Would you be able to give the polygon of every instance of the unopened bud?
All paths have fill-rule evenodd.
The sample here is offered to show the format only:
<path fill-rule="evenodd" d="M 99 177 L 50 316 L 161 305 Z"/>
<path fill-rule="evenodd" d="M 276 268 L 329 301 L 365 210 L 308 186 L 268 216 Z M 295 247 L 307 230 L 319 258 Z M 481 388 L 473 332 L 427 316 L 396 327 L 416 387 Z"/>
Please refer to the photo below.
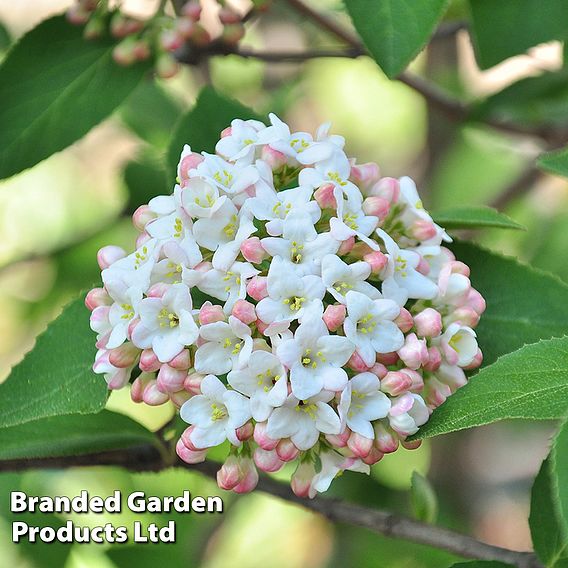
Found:
<path fill-rule="evenodd" d="M 279 458 L 284 462 L 289 462 L 294 460 L 299 455 L 299 451 L 290 439 L 281 439 L 276 447 L 276 452 Z"/>
<path fill-rule="evenodd" d="M 352 432 L 347 442 L 347 445 L 354 455 L 360 458 L 363 458 L 369 455 L 370 452 L 373 445 L 373 439 L 367 438 L 356 432 Z"/>
<path fill-rule="evenodd" d="M 123 248 L 116 246 L 110 245 L 102 248 L 98 251 L 97 256 L 97 260 L 100 268 L 103 270 L 107 268 L 115 262 L 127 256 Z"/>
<path fill-rule="evenodd" d="M 381 273 L 388 263 L 388 259 L 386 255 L 379 251 L 373 251 L 368 253 L 363 256 L 363 260 L 371 266 L 371 270 L 373 274 L 377 274 Z"/>
<path fill-rule="evenodd" d="M 257 447 L 254 452 L 253 458 L 256 465 L 259 469 L 267 473 L 271 473 L 279 471 L 284 466 L 285 462 L 279 458 L 276 450 L 267 451 L 259 447 Z"/>
<path fill-rule="evenodd" d="M 413 327 L 414 323 L 413 318 L 411 314 L 408 310 L 404 308 L 400 308 L 399 314 L 394 322 L 403 333 L 407 333 Z"/>
<path fill-rule="evenodd" d="M 200 309 L 198 318 L 201 325 L 204 325 L 221 321 L 224 321 L 225 317 L 222 306 L 218 305 L 214 305 L 209 302 L 205 302 Z"/>
<path fill-rule="evenodd" d="M 323 209 L 336 209 L 337 203 L 334 194 L 334 190 L 335 186 L 331 183 L 327 183 L 322 185 L 316 190 L 314 194 L 314 198 L 319 205 Z"/>
<path fill-rule="evenodd" d="M 187 376 L 187 372 L 174 369 L 169 364 L 163 364 L 160 369 L 157 376 L 157 385 L 160 391 L 165 393 L 176 392 L 182 390 L 184 385 L 184 382 Z"/>
<path fill-rule="evenodd" d="M 166 79 L 170 78 L 176 75 L 179 70 L 179 65 L 175 58 L 168 53 L 161 53 L 156 62 L 155 70 L 157 75 L 161 78 Z"/>
<path fill-rule="evenodd" d="M 253 438 L 255 442 L 262 448 L 266 450 L 271 450 L 275 449 L 279 442 L 279 440 L 271 438 L 267 435 L 266 430 L 266 422 L 260 422 L 255 425 Z"/>
<path fill-rule="evenodd" d="M 432 308 L 426 308 L 414 317 L 414 322 L 417 333 L 420 337 L 431 338 L 439 336 L 442 329 L 442 321 L 441 314 L 436 310 Z"/>
<path fill-rule="evenodd" d="M 330 331 L 335 331 L 342 326 L 346 316 L 346 306 L 342 304 L 335 304 L 333 305 L 328 305 L 324 312 L 323 316 L 323 320 Z"/>
<path fill-rule="evenodd" d="M 254 305 L 246 300 L 238 299 L 234 305 L 231 314 L 245 324 L 248 325 L 256 321 L 257 317 Z"/>
<path fill-rule="evenodd" d="M 203 380 L 204 376 L 203 374 L 195 372 L 188 375 L 185 380 L 183 388 L 188 392 L 193 395 L 197 395 L 201 394 L 201 384 Z"/>
<path fill-rule="evenodd" d="M 191 450 L 186 447 L 179 439 L 176 445 L 176 452 L 179 458 L 186 463 L 191 464 L 195 464 L 204 462 L 206 458 L 207 453 L 208 449 L 198 450 Z"/>
<path fill-rule="evenodd" d="M 255 300 L 259 301 L 263 299 L 268 296 L 267 283 L 267 277 L 255 276 L 248 282 L 246 290 L 248 295 Z"/>
<path fill-rule="evenodd" d="M 112 365 L 118 368 L 125 368 L 133 366 L 139 355 L 141 350 L 135 346 L 130 342 L 126 342 L 119 346 L 109 351 L 109 360 Z"/>
<path fill-rule="evenodd" d="M 365 214 L 378 217 L 381 221 L 387 217 L 390 211 L 391 203 L 382 197 L 376 196 L 369 196 L 363 201 L 362 208 Z"/>
<path fill-rule="evenodd" d="M 254 264 L 258 264 L 262 262 L 268 256 L 260 241 L 259 237 L 251 237 L 242 241 L 240 248 L 241 252 L 246 260 Z"/>
<path fill-rule="evenodd" d="M 382 378 L 380 385 L 380 390 L 392 396 L 397 396 L 409 390 L 412 385 L 412 378 L 406 374 L 399 371 L 390 371 Z"/>
<path fill-rule="evenodd" d="M 378 181 L 370 190 L 369 195 L 381 197 L 388 201 L 389 203 L 393 204 L 398 202 L 400 195 L 400 185 L 398 179 L 386 177 Z"/>
<path fill-rule="evenodd" d="M 85 300 L 85 304 L 87 308 L 91 311 L 100 306 L 109 306 L 113 303 L 112 299 L 104 288 L 94 288 L 87 293 Z"/>

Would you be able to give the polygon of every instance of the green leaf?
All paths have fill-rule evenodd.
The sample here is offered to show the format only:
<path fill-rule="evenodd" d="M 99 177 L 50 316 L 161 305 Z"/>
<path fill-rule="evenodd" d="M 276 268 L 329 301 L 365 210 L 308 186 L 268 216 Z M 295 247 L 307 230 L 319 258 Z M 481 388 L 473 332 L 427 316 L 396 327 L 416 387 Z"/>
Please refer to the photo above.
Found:
<path fill-rule="evenodd" d="M 553 454 L 543 462 L 533 485 L 531 496 L 531 506 L 529 520 L 533 544 L 538 557 L 547 567 L 554 568 L 559 560 L 567 557 L 568 531 L 563 521 L 559 506 L 559 490 Z"/>
<path fill-rule="evenodd" d="M 563 69 L 553 73 L 547 72 L 535 77 L 526 78 L 516 82 L 480 103 L 471 114 L 470 119 L 483 121 L 489 119 L 522 124 L 529 126 L 544 127 L 550 126 L 556 128 L 568 124 L 568 69 Z"/>
<path fill-rule="evenodd" d="M 463 387 L 446 400 L 446 402 L 436 409 L 429 420 L 413 438 L 420 439 L 495 422 L 500 420 L 517 418 L 538 420 L 562 418 L 568 409 L 568 336 L 544 341 L 524 347 L 500 358 L 497 362 L 481 370 Z"/>
<path fill-rule="evenodd" d="M 558 503 L 565 530 L 568 530 L 568 420 L 565 419 L 554 441 L 552 456 L 553 462 L 553 469 L 556 476 L 556 480 L 558 489 Z M 565 549 L 564 560 L 568 566 L 567 554 Z"/>
<path fill-rule="evenodd" d="M 182 112 L 179 104 L 151 77 L 145 77 L 120 108 L 120 116 L 124 123 L 138 136 L 145 141 L 160 148 L 166 148 L 172 132 Z"/>
<path fill-rule="evenodd" d="M 172 137 L 167 154 L 166 162 L 168 179 L 175 180 L 179 158 L 185 144 L 189 144 L 196 153 L 204 151 L 212 153 L 215 151 L 215 145 L 219 138 L 222 130 L 230 125 L 231 121 L 236 118 L 261 120 L 257 114 L 237 101 L 220 95 L 211 87 L 205 87 L 200 93 L 193 109 L 181 118 Z"/>
<path fill-rule="evenodd" d="M 436 494 L 428 479 L 414 471 L 411 478 L 411 503 L 414 515 L 418 520 L 429 523 L 435 523 L 438 513 L 438 502 Z"/>
<path fill-rule="evenodd" d="M 477 561 L 461 562 L 453 564 L 450 568 L 510 568 L 512 565 L 500 562 L 501 561 L 481 561 Z"/>
<path fill-rule="evenodd" d="M 6 178 L 30 167 L 75 142 L 114 111 L 137 86 L 148 64 L 139 64 L 128 67 L 119 67 L 113 62 L 111 54 L 112 44 L 108 41 L 87 41 L 83 39 L 81 28 L 68 23 L 62 15 L 45 21 L 25 35 L 10 51 L 0 67 L 0 178 Z"/>
<path fill-rule="evenodd" d="M 491 227 L 509 229 L 524 230 L 525 228 L 506 215 L 492 208 L 483 206 L 466 206 L 462 207 L 455 207 L 436 212 L 432 214 L 434 221 L 447 229 L 466 229 Z"/>
<path fill-rule="evenodd" d="M 140 156 L 135 160 L 128 162 L 123 173 L 125 183 L 127 187 L 129 196 L 126 211 L 130 214 L 134 212 L 138 206 L 148 203 L 152 198 L 158 195 L 163 195 L 167 190 L 166 176 L 162 161 L 152 152 L 147 150 L 141 152 Z"/>
<path fill-rule="evenodd" d="M 46 331 L 39 336 L 35 346 L 13 370 L 8 378 L 0 387 L 0 428 L 18 425 L 43 418 L 68 414 L 88 414 L 95 413 L 103 409 L 107 396 L 107 388 L 104 380 L 91 369 L 96 352 L 95 337 L 89 326 L 89 313 L 84 304 L 83 298 L 78 298 L 65 308 L 60 316 L 47 327 Z"/>
<path fill-rule="evenodd" d="M 568 177 L 568 148 L 563 148 L 563 149 L 543 154 L 537 159 L 537 165 L 542 169 L 548 172 L 564 177 Z"/>
<path fill-rule="evenodd" d="M 563 0 L 509 0 L 504 1 L 486 0 L 470 0 L 472 19 L 472 34 L 478 62 L 482 69 L 486 69 L 495 65 L 505 59 L 525 52 L 530 47 L 555 39 L 563 39 L 567 37 L 566 30 L 566 21 L 568 21 L 568 3 Z"/>
<path fill-rule="evenodd" d="M 9 31 L 7 29 L 4 24 L 0 23 L 0 51 L 3 51 L 7 49 L 10 45 L 12 41 L 11 35 Z"/>
<path fill-rule="evenodd" d="M 483 352 L 485 365 L 491 363 L 504 354 L 509 353 L 526 344 L 534 343 L 541 339 L 562 336 L 568 334 L 568 286 L 554 276 L 520 263 L 513 258 L 505 257 L 469 243 L 458 242 L 450 246 L 458 259 L 466 263 L 471 269 L 470 278 L 474 287 L 481 292 L 487 303 L 487 308 L 476 329 L 480 346 Z"/>
<path fill-rule="evenodd" d="M 93 453 L 102 451 L 122 449 L 156 442 L 155 436 L 142 425 L 126 416 L 105 410 L 97 414 L 55 416 L 0 429 L 0 460 L 55 457 Z"/>
<path fill-rule="evenodd" d="M 372 56 L 388 77 L 393 78 L 400 74 L 424 47 L 442 16 L 448 3 L 446 0 L 344 0 L 345 5 L 356 29 Z"/>

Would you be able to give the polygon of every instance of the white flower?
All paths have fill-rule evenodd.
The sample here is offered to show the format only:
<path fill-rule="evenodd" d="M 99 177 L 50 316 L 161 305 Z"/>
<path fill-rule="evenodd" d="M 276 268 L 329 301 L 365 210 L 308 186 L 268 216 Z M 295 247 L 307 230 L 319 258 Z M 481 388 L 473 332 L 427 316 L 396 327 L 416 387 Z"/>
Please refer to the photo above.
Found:
<path fill-rule="evenodd" d="M 180 410 L 180 416 L 185 422 L 196 425 L 190 436 L 192 443 L 198 448 L 206 448 L 216 446 L 222 443 L 227 439 L 234 445 L 239 446 L 240 442 L 235 434 L 235 430 L 247 422 L 251 417 L 248 399 L 237 392 L 228 390 L 218 378 L 212 375 L 208 375 L 203 380 L 200 387 L 202 394 L 193 397 L 184 403 Z"/>
<path fill-rule="evenodd" d="M 335 477 L 343 471 L 348 470 L 368 474 L 370 473 L 370 466 L 366 464 L 360 459 L 352 457 L 346 457 L 334 450 L 320 452 L 321 467 L 321 471 L 312 478 L 308 497 L 313 498 L 317 493 L 321 493 L 327 491 Z"/>
<path fill-rule="evenodd" d="M 353 236 L 357 236 L 361 240 L 375 249 L 376 243 L 367 238 L 377 226 L 379 219 L 375 216 L 370 216 L 365 214 L 362 208 L 362 198 L 360 193 L 353 195 L 349 195 L 338 207 L 338 217 L 330 218 L 330 232 L 338 240 L 343 241 Z"/>
<path fill-rule="evenodd" d="M 214 269 L 207 272 L 197 280 L 197 287 L 203 292 L 225 302 L 224 308 L 225 313 L 229 313 L 237 300 L 246 298 L 246 285 L 249 279 L 259 274 L 252 264 L 241 262 L 236 262 L 226 271 Z M 193 274 L 187 276 L 194 285 Z"/>
<path fill-rule="evenodd" d="M 331 335 L 320 317 L 305 318 L 296 331 L 293 338 L 285 340 L 278 346 L 277 355 L 286 367 L 290 368 L 290 379 L 294 395 L 300 399 L 306 399 L 318 394 L 322 389 L 333 391 L 341 391 L 347 383 L 347 372 L 342 368 L 354 352 L 354 346 L 350 340 L 344 337 L 336 335 Z"/>
<path fill-rule="evenodd" d="M 327 434 L 338 434 L 340 430 L 340 418 L 327 403 L 333 398 L 333 393 L 322 392 L 318 395 L 302 401 L 290 394 L 284 404 L 278 408 L 275 408 L 268 419 L 266 432 L 269 437 L 275 439 L 290 438 L 296 447 L 301 450 L 307 450 L 314 446 L 318 440 L 320 433 Z"/>
<path fill-rule="evenodd" d="M 438 293 L 438 288 L 434 282 L 416 270 L 421 257 L 413 251 L 400 249 L 393 239 L 380 228 L 375 231 L 385 243 L 389 258 L 385 278 L 382 285 L 382 293 L 384 297 L 392 299 L 402 306 L 406 303 L 407 299 L 434 299 Z"/>
<path fill-rule="evenodd" d="M 174 284 L 182 282 L 182 277 L 183 273 L 191 269 L 195 266 L 196 257 L 190 259 L 186 253 L 176 241 L 168 241 L 163 245 L 161 253 L 165 258 L 157 262 L 154 266 L 151 274 L 150 283 L 153 284 L 160 282 L 164 282 L 168 284 Z"/>
<path fill-rule="evenodd" d="M 384 393 L 380 392 L 380 382 L 377 376 L 369 372 L 364 372 L 353 377 L 342 392 L 338 410 L 342 423 L 347 425 L 351 430 L 369 439 L 374 439 L 374 432 L 371 421 L 384 418 L 388 415 L 391 405 L 390 399 Z"/>
<path fill-rule="evenodd" d="M 300 275 L 311 274 L 319 274 L 321 258 L 327 254 L 338 252 L 339 244 L 329 233 L 317 233 L 308 214 L 298 211 L 294 211 L 287 216 L 283 223 L 283 238 L 268 237 L 261 240 L 263 248 L 272 256 L 279 256 L 283 258 L 288 268 Z"/>
<path fill-rule="evenodd" d="M 370 367 L 376 362 L 376 353 L 387 353 L 396 351 L 404 345 L 404 336 L 393 320 L 397 318 L 400 312 L 399 306 L 393 300 L 381 299 L 374 300 L 358 292 L 349 291 L 346 295 L 347 316 L 344 323 L 344 330 L 346 335 L 356 347 L 365 364 Z"/>
<path fill-rule="evenodd" d="M 139 306 L 142 299 L 142 291 L 134 286 L 125 290 L 122 294 L 118 295 L 115 287 L 115 302 L 110 308 L 108 316 L 109 322 L 112 329 L 106 345 L 106 349 L 112 349 L 118 347 L 126 340 L 128 328 L 131 322 L 138 314 Z"/>
<path fill-rule="evenodd" d="M 259 121 L 251 120 L 234 119 L 231 123 L 230 134 L 221 138 L 216 145 L 215 151 L 231 161 L 237 161 L 248 164 L 254 162 L 255 148 L 258 142 L 258 137 L 260 132 L 266 129 L 266 125 Z"/>
<path fill-rule="evenodd" d="M 256 192 L 256 196 L 252 198 L 247 202 L 250 209 L 258 220 L 267 220 L 266 229 L 268 233 L 273 236 L 281 235 L 283 231 L 283 221 L 291 211 L 300 211 L 309 215 L 312 225 L 318 221 L 321 215 L 321 209 L 316 201 L 310 201 L 313 194 L 313 189 L 306 186 L 299 187 L 277 192 L 271 187 L 266 184 L 258 184 Z"/>
<path fill-rule="evenodd" d="M 252 352 L 251 328 L 233 316 L 230 316 L 228 322 L 217 322 L 204 325 L 200 328 L 199 335 L 205 342 L 197 350 L 195 356 L 195 370 L 201 373 L 210 373 L 219 375 L 227 373 L 232 369 L 239 369 L 245 366 Z"/>
<path fill-rule="evenodd" d="M 441 337 L 436 340 L 436 344 L 442 344 L 444 355 L 448 359 L 450 364 L 465 367 L 472 362 L 478 350 L 478 346 L 475 331 L 469 327 L 460 325 L 457 321 L 448 326 L 448 327 Z"/>
<path fill-rule="evenodd" d="M 320 277 L 312 275 L 308 275 L 301 277 L 290 273 L 285 262 L 279 257 L 274 257 L 268 272 L 267 284 L 268 296 L 260 301 L 256 308 L 257 315 L 265 323 L 270 323 L 284 321 L 302 320 L 305 313 L 310 312 L 323 313 L 323 305 L 322 300 L 325 294 L 325 288 Z"/>
<path fill-rule="evenodd" d="M 141 349 L 152 348 L 160 362 L 165 363 L 174 358 L 185 346 L 192 345 L 198 337 L 198 329 L 192 314 L 192 302 L 189 290 L 184 284 L 173 284 L 161 298 L 149 297 L 141 301 L 139 305 L 140 323 L 136 325 L 132 333 L 132 342 Z"/>
<path fill-rule="evenodd" d="M 273 408 L 281 406 L 285 401 L 288 395 L 288 386 L 286 372 L 279 359 L 271 353 L 260 350 L 252 353 L 248 361 L 247 366 L 240 370 L 234 370 L 229 373 L 227 379 L 229 384 L 236 390 L 250 397 L 250 405 L 252 416 L 256 421 L 261 422 L 267 420 Z"/>
<path fill-rule="evenodd" d="M 366 281 L 371 272 L 371 268 L 369 264 L 363 261 L 350 264 L 349 265 L 344 262 L 336 255 L 326 255 L 323 259 L 321 264 L 322 276 L 322 280 L 328 291 L 340 302 L 345 303 L 345 295 L 348 291 L 353 290 L 364 294 L 370 298 L 375 299 L 380 298 L 380 292 L 373 286 Z"/>
<path fill-rule="evenodd" d="M 208 154 L 203 152 L 204 160 L 194 169 L 190 170 L 190 177 L 200 177 L 221 190 L 225 193 L 230 194 L 236 194 L 242 192 L 257 182 L 259 178 L 258 170 L 253 165 L 233 164 L 216 155 Z"/>
<path fill-rule="evenodd" d="M 413 393 L 405 393 L 404 395 L 391 399 L 391 407 L 388 418 L 390 425 L 395 431 L 403 436 L 408 436 L 417 432 L 420 427 L 428 421 L 429 416 L 429 412 L 424 401 L 421 396 Z"/>
<path fill-rule="evenodd" d="M 215 186 L 200 178 L 193 178 L 188 181 L 181 194 L 181 201 L 183 208 L 188 215 L 192 217 L 207 218 L 211 217 L 228 199 L 226 195 L 220 196 L 218 187 Z"/>

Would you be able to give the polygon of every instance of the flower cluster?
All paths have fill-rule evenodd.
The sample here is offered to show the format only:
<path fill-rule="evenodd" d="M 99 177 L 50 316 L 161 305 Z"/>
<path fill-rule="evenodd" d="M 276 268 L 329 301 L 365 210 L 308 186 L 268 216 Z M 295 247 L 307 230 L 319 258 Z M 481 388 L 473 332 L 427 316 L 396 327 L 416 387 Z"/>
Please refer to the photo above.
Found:
<path fill-rule="evenodd" d="M 441 244 L 451 240 L 424 209 L 412 179 L 381 177 L 376 163 L 358 164 L 343 153 L 344 140 L 322 125 L 315 136 L 294 131 L 272 114 L 269 126 L 254 120 L 235 120 L 222 133 L 214 154 L 195 153 L 186 145 L 178 165 L 178 182 L 172 195 L 156 197 L 136 211 L 132 219 L 140 233 L 134 254 L 109 245 L 98 254 L 104 287 L 91 290 L 85 302 L 92 311 L 91 326 L 98 333 L 95 372 L 103 374 L 111 390 L 126 386 L 134 375 L 130 393 L 133 400 L 155 406 L 172 400 L 189 426 L 176 444 L 179 457 L 190 464 L 205 460 L 208 450 L 229 440 L 230 452 L 217 477 L 220 487 L 238 492 L 252 491 L 258 480 L 257 468 L 274 473 L 293 460 L 298 464 L 290 482 L 297 496 L 311 496 L 328 488 L 333 478 L 344 469 L 368 472 L 369 467 L 400 446 L 413 449 L 418 443 L 405 440 L 427 421 L 431 412 L 467 380 L 465 372 L 482 363 L 474 329 L 486 304 L 469 282 L 469 269 Z"/>
<path fill-rule="evenodd" d="M 157 11 L 151 18 L 143 20 L 125 14 L 118 8 L 109 8 L 109 0 L 78 0 L 67 12 L 67 18 L 72 24 L 85 26 L 84 35 L 86 39 L 97 39 L 108 32 L 119 41 L 113 51 L 113 58 L 119 65 L 128 66 L 137 62 L 153 58 L 157 75 L 163 78 L 170 78 L 178 72 L 179 66 L 174 54 L 183 48 L 185 57 L 197 58 L 199 53 L 214 48 L 221 53 L 236 46 L 245 35 L 244 16 L 220 2 L 215 12 L 222 29 L 218 37 L 213 38 L 201 22 L 202 8 L 199 0 L 190 0 L 180 7 L 179 14 L 170 15 L 165 12 L 165 5 L 161 4 Z M 257 12 L 266 11 L 270 0 L 255 0 L 246 18 Z"/>

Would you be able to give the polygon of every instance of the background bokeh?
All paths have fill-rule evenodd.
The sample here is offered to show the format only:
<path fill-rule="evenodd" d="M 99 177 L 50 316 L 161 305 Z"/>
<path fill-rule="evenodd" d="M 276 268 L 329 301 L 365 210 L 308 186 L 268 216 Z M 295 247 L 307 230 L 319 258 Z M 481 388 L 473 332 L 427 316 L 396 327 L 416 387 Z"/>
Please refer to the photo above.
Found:
<path fill-rule="evenodd" d="M 0 183 L 0 381 L 31 346 L 36 336 L 69 298 L 97 283 L 99 270 L 95 258 L 99 246 L 112 242 L 131 249 L 135 233 L 124 213 L 128 200 L 128 185 L 148 182 L 150 173 L 136 170 L 136 158 L 161 155 L 177 117 L 190 108 L 201 86 L 209 81 L 219 90 L 262 112 L 274 111 L 299 130 L 314 130 L 321 122 L 332 120 L 333 130 L 348 138 L 347 152 L 362 161 L 376 160 L 386 176 L 411 175 L 419 182 L 426 204 L 433 209 L 460 204 L 488 204 L 522 173 L 540 150 L 538 145 L 477 126 L 455 124 L 428 108 L 420 96 L 401 83 L 389 81 L 371 59 L 317 59 L 304 64 L 267 64 L 231 56 L 214 58 L 206 68 L 185 69 L 173 80 L 158 82 L 160 93 L 149 84 L 142 85 L 124 108 L 75 145 L 23 173 Z M 117 489 L 167 495 L 189 489 L 195 494 L 214 494 L 219 491 L 210 480 L 180 469 L 156 474 L 131 474 L 111 467 L 74 470 L 0 475 L 0 566 L 90 568 L 165 566 L 218 568 L 364 566 L 411 568 L 447 566 L 452 559 L 450 555 L 415 545 L 389 540 L 352 527 L 334 526 L 313 513 L 261 494 L 238 497 L 224 493 L 226 514 L 215 516 L 177 515 L 144 515 L 144 522 L 178 520 L 178 542 L 175 546 L 13 545 L 10 541 L 10 517 L 6 500 L 9 491 L 20 488 L 34 495 L 77 494 L 82 488 L 103 496 Z M 373 467 L 371 477 L 347 473 L 333 485 L 331 493 L 382 508 L 409 513 L 408 491 L 412 470 L 429 476 L 440 497 L 440 524 L 468 532 L 487 542 L 523 550 L 531 547 L 527 521 L 530 485 L 547 450 L 550 425 L 510 422 L 437 438 L 412 452 L 401 449 Z M 568 279 L 568 186 L 564 180 L 542 174 L 523 197 L 508 204 L 506 212 L 529 229 L 525 232 L 488 230 L 474 233 L 474 240 Z M 546 44 L 482 73 L 477 69 L 466 30 L 436 40 L 413 64 L 414 69 L 468 100 L 494 93 L 515 80 L 563 65 L 561 44 Z M 249 30 L 245 42 L 259 49 L 297 49 L 330 43 L 316 30 L 275 4 L 274 8 Z M 70 6 L 70 0 L 0 0 L 0 21 L 15 39 L 41 20 Z M 127 391 L 112 394 L 108 407 L 127 414 L 156 430 L 174 413 L 172 407 L 140 408 L 130 402 Z M 108 520 L 100 516 L 35 516 L 30 521 L 55 526 L 71 518 L 81 525 L 100 525 Z M 156 3 L 150 0 L 126 0 L 122 6 L 136 14 L 151 13 Z M 310 2 L 345 18 L 338 1 L 322 0 Z M 454 1 L 448 17 L 460 21 L 465 7 Z M 133 513 L 111 517 L 115 525 L 133 523 Z M 159 96 L 160 108 L 152 106 Z"/>

